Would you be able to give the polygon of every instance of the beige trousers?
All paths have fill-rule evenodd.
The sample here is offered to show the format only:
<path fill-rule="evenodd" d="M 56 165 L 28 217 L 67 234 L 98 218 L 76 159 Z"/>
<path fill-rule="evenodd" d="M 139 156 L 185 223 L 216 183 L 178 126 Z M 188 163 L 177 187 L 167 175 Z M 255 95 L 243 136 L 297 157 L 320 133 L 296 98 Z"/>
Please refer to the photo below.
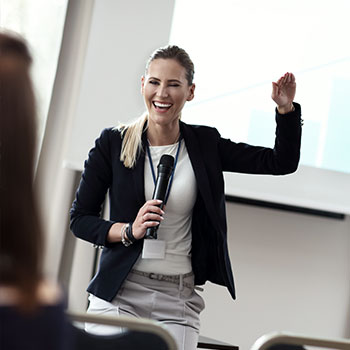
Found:
<path fill-rule="evenodd" d="M 200 324 L 199 314 L 204 308 L 204 303 L 203 299 L 194 289 L 194 276 L 189 276 L 181 279 L 183 283 L 176 284 L 171 282 L 155 280 L 144 276 L 137 275 L 131 272 L 119 291 L 116 297 L 110 303 L 93 295 L 89 296 L 90 306 L 89 304 L 88 313 L 97 313 L 103 315 L 116 316 L 121 315 L 140 318 L 139 317 L 151 319 L 157 321 L 165 326 L 175 339 L 179 350 L 193 350 L 197 348 Z M 93 324 L 86 324 L 85 329 L 89 332 L 97 334 L 110 334 L 118 332 L 115 328 L 108 326 Z"/>

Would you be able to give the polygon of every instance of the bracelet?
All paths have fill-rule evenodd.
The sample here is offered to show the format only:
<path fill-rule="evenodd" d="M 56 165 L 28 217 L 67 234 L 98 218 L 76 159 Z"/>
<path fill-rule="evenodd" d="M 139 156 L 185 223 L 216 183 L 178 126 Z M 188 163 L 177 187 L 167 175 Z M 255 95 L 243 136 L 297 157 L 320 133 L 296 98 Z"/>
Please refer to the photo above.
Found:
<path fill-rule="evenodd" d="M 127 238 L 130 242 L 131 244 L 136 242 L 136 238 L 133 236 L 132 229 L 132 223 L 128 223 L 126 229 L 126 234 Z"/>
<path fill-rule="evenodd" d="M 121 234 L 121 239 L 124 246 L 127 247 L 131 245 L 132 243 L 132 242 L 126 239 L 126 231 L 128 224 L 126 224 L 122 227 Z"/>

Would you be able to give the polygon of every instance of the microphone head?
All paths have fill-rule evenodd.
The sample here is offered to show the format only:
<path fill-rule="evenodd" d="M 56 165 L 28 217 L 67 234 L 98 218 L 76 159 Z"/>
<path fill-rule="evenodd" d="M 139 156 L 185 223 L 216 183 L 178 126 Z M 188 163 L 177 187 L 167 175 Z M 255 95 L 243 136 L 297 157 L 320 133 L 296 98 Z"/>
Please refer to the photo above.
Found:
<path fill-rule="evenodd" d="M 163 154 L 161 158 L 157 167 L 158 168 L 158 172 L 163 173 L 169 173 L 169 175 L 172 171 L 174 166 L 174 157 L 170 155 L 166 154 Z"/>
<path fill-rule="evenodd" d="M 172 167 L 173 167 L 174 163 L 174 157 L 170 155 L 166 154 L 164 154 L 160 159 L 159 165 L 162 164 L 163 166 Z"/>

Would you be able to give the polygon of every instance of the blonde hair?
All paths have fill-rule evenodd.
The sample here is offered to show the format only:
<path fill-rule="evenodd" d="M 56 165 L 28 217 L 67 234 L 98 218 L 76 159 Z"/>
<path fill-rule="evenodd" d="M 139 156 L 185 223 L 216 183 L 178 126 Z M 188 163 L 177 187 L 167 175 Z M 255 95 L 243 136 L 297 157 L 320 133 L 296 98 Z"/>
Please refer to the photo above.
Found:
<path fill-rule="evenodd" d="M 145 128 L 145 124 L 147 123 L 148 117 L 147 113 L 145 111 L 136 121 L 128 125 L 120 124 L 117 128 L 120 132 L 122 136 L 122 144 L 120 158 L 126 168 L 132 168 L 136 165 L 136 160 L 138 156 L 142 150 L 142 135 Z"/>
<path fill-rule="evenodd" d="M 119 125 L 117 128 L 121 133 L 123 139 L 120 158 L 126 168 L 134 168 L 138 156 L 142 150 L 142 134 L 145 129 L 146 131 L 148 116 L 145 111 L 135 122 L 128 125 Z M 153 60 L 160 59 L 175 59 L 186 71 L 186 78 L 189 85 L 192 85 L 194 74 L 194 64 L 185 50 L 175 45 L 169 45 L 164 47 L 159 48 L 152 53 L 146 65 L 146 74 L 150 64 Z M 179 117 L 181 118 L 181 113 Z"/>

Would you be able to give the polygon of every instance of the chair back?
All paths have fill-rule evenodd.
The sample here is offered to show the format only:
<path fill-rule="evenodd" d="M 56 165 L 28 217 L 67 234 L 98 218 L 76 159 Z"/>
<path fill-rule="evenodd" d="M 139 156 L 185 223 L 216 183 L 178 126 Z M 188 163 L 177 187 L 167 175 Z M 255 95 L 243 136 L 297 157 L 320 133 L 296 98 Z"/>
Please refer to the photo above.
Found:
<path fill-rule="evenodd" d="M 251 348 L 251 350 L 291 350 L 304 349 L 304 345 L 308 347 L 313 346 L 319 348 L 335 349 L 346 350 L 350 350 L 350 339 L 334 338 L 325 338 L 313 337 L 307 336 L 284 332 L 274 332 L 262 336 L 255 342 Z"/>
<path fill-rule="evenodd" d="M 73 350 L 116 350 L 121 349 L 125 350 L 148 349 L 152 350 L 156 349 L 163 350 L 177 350 L 176 341 L 164 327 L 151 320 L 140 319 L 136 319 L 122 316 L 116 317 L 99 316 L 91 314 L 67 313 L 72 322 L 71 327 L 71 335 Z M 92 323 L 118 327 L 122 327 L 124 331 L 109 335 L 100 335 L 89 333 L 80 327 L 78 323 Z"/>

